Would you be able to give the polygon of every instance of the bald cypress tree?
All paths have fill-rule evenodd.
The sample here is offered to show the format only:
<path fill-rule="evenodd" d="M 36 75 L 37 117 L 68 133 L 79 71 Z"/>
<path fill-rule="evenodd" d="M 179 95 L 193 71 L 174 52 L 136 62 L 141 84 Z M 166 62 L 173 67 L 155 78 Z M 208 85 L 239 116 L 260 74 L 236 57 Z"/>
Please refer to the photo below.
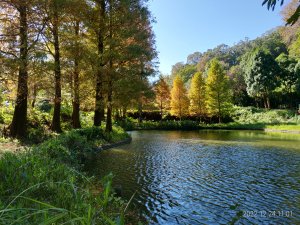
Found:
<path fill-rule="evenodd" d="M 39 1 L 35 0 L 30 0 L 26 1 L 20 0 L 7 0 L 5 1 L 1 0 L 0 3 L 1 12 L 0 17 L 1 24 L 0 29 L 0 53 L 6 60 L 11 62 L 12 67 L 17 66 L 17 91 L 14 112 L 12 121 L 9 127 L 10 128 L 9 133 L 11 137 L 22 138 L 26 136 L 27 120 L 28 89 L 28 72 L 30 53 L 34 49 L 35 44 L 38 40 L 39 35 L 42 30 L 42 20 L 39 11 Z"/>
<path fill-rule="evenodd" d="M 156 83 L 155 87 L 156 101 L 159 106 L 160 109 L 161 119 L 163 118 L 163 110 L 167 108 L 170 102 L 170 92 L 169 87 L 165 80 L 161 75 L 160 78 L 158 82 Z"/>
<path fill-rule="evenodd" d="M 187 91 L 184 85 L 184 83 L 180 76 L 178 74 L 173 81 L 173 86 L 171 92 L 171 114 L 176 116 L 180 118 L 181 121 L 182 117 L 188 115 L 189 111 L 189 100 L 187 95 Z"/>
<path fill-rule="evenodd" d="M 26 133 L 27 111 L 28 86 L 28 4 L 24 1 L 16 1 L 15 6 L 19 13 L 19 22 L 20 26 L 19 33 L 20 40 L 19 45 L 19 64 L 18 85 L 16 103 L 12 122 L 10 126 L 10 136 L 19 138 L 24 137 Z"/>
<path fill-rule="evenodd" d="M 189 110 L 191 115 L 195 115 L 199 118 L 201 118 L 207 111 L 205 102 L 206 100 L 206 95 L 205 97 L 206 92 L 205 87 L 205 81 L 203 76 L 202 73 L 198 72 L 196 73 L 195 73 L 191 81 L 191 87 L 189 93 L 190 102 L 190 106 Z"/>
<path fill-rule="evenodd" d="M 226 74 L 224 69 L 222 65 L 217 59 L 213 59 L 210 63 L 207 80 L 206 81 L 206 102 L 208 110 L 208 113 L 212 116 L 217 116 L 219 120 L 219 124 L 221 122 L 221 118 L 226 115 L 231 108 L 232 107 L 231 98 L 231 91 L 229 85 L 229 78 Z"/>

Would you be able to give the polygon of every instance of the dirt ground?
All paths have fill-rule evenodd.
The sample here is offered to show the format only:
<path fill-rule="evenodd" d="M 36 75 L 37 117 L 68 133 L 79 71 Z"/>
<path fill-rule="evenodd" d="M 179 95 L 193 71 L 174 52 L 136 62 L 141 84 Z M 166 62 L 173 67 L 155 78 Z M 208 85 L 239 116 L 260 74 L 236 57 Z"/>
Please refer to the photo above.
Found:
<path fill-rule="evenodd" d="M 24 146 L 20 145 L 20 143 L 14 142 L 3 142 L 5 143 L 0 143 L 0 154 L 6 152 L 16 152 L 24 150 Z"/>

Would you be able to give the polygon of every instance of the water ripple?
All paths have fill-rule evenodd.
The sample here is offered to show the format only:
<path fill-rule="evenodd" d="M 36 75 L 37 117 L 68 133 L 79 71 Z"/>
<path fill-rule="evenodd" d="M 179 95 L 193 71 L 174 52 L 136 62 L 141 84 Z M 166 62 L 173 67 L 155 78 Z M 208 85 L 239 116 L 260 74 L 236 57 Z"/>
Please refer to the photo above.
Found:
<path fill-rule="evenodd" d="M 237 224 L 300 224 L 300 151 L 293 146 L 300 146 L 300 141 L 266 136 L 259 132 L 215 132 L 211 131 L 193 132 L 151 132 L 133 132 L 133 143 L 123 147 L 122 155 L 117 151 L 111 150 L 103 151 L 95 161 L 90 166 L 93 173 L 102 176 L 111 170 L 116 176 L 114 181 L 116 185 L 122 185 L 125 197 L 129 198 L 136 189 L 137 194 L 134 204 L 143 210 L 143 214 L 150 224 L 225 224 L 237 222 Z M 243 212 L 249 212 L 274 211 L 293 211 L 293 217 L 278 216 L 272 217 L 268 215 L 264 217 L 259 215 L 247 217 Z M 262 144 L 265 139 L 268 144 Z M 290 143 L 292 147 L 285 147 Z"/>

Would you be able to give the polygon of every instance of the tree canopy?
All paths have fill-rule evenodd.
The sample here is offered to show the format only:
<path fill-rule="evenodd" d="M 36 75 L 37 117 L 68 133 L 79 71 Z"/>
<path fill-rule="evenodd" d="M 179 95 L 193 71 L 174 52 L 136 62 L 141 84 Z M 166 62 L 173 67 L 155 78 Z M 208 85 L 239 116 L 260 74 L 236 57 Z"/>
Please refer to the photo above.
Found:
<path fill-rule="evenodd" d="M 5 71 L 10 76 L 6 76 L 1 70 L 1 76 L 8 80 L 13 81 L 11 85 L 4 87 L 15 94 L 15 106 L 13 119 L 9 129 L 12 137 L 21 137 L 26 136 L 27 122 L 28 100 L 32 102 L 31 107 L 34 108 L 39 98 L 50 101 L 53 106 L 51 127 L 54 132 L 62 132 L 62 105 L 72 105 L 72 125 L 75 129 L 81 127 L 80 120 L 80 110 L 87 108 L 91 109 L 91 103 L 94 102 L 94 126 L 100 126 L 105 117 L 107 131 L 111 131 L 113 110 L 120 106 L 122 97 L 120 93 L 124 92 L 124 88 L 128 87 L 124 80 L 129 80 L 140 88 L 133 88 L 127 98 L 131 98 L 135 95 L 141 99 L 145 92 L 145 88 L 151 89 L 147 83 L 147 77 L 155 73 L 155 62 L 156 54 L 154 36 L 151 25 L 152 17 L 144 0 L 123 1 L 119 0 L 89 0 L 13 1 L 1 1 L 0 29 L 1 33 L 0 40 L 1 61 L 6 66 Z M 127 104 L 138 104 L 132 99 L 126 100 Z M 16 93 L 14 87 L 18 87 Z"/>
<path fill-rule="evenodd" d="M 264 103 L 266 108 L 270 108 L 270 95 L 275 89 L 279 84 L 279 80 L 281 71 L 278 65 L 272 55 L 266 51 L 262 49 L 258 48 L 248 54 L 244 56 L 245 64 L 244 70 L 245 72 L 245 81 L 247 85 L 247 91 L 250 96 L 257 97 L 261 97 L 264 99 Z"/>
<path fill-rule="evenodd" d="M 173 81 L 173 86 L 171 92 L 171 114 L 172 114 L 179 117 L 181 119 L 189 113 L 189 100 L 187 95 L 187 91 L 184 85 L 184 83 L 182 79 L 178 74 Z"/>
<path fill-rule="evenodd" d="M 207 113 L 206 104 L 205 100 L 206 100 L 205 80 L 202 73 L 200 72 L 198 72 L 193 75 L 191 82 L 191 87 L 189 91 L 190 105 L 190 106 L 189 110 L 191 115 L 195 115 L 199 117 L 200 118 Z"/>
<path fill-rule="evenodd" d="M 206 102 L 209 114 L 217 116 L 219 120 L 219 122 L 221 122 L 221 118 L 228 114 L 229 110 L 230 110 L 232 105 L 231 96 L 231 91 L 229 87 L 229 78 L 226 74 L 224 69 L 222 65 L 217 59 L 213 59 L 210 63 L 208 71 L 208 75 L 206 83 L 206 96 L 207 94 Z"/>
<path fill-rule="evenodd" d="M 299 5 L 292 15 L 287 19 L 287 24 L 293 25 L 298 21 L 300 14 L 300 5 Z M 273 11 L 274 10 L 277 3 L 278 2 L 280 2 L 281 6 L 282 5 L 284 4 L 284 0 L 264 0 L 262 4 L 265 5 L 267 5 L 267 8 L 270 9 L 270 7 Z"/>

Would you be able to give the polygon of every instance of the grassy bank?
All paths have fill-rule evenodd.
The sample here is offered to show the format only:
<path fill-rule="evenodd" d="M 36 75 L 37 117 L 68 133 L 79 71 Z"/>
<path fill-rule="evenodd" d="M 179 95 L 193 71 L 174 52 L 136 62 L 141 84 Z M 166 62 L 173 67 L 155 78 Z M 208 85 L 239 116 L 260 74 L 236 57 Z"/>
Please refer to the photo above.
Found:
<path fill-rule="evenodd" d="M 280 125 L 270 125 L 266 126 L 266 131 L 274 131 L 291 132 L 296 132 L 300 133 L 300 124 L 282 124 Z"/>
<path fill-rule="evenodd" d="M 198 121 L 186 120 L 179 121 L 173 120 L 151 121 L 144 120 L 141 124 L 135 119 L 127 118 L 116 123 L 121 126 L 126 130 L 187 130 L 210 129 L 218 129 L 241 130 L 263 130 L 273 126 L 275 130 L 277 126 L 284 126 L 288 130 L 299 130 L 300 118 L 296 113 L 296 111 L 290 110 L 273 110 L 259 109 L 252 107 L 235 107 L 231 113 L 230 117 L 233 122 L 225 123 L 199 123 Z"/>
<path fill-rule="evenodd" d="M 223 123 L 209 124 L 199 123 L 195 121 L 183 120 L 185 121 L 163 121 L 159 122 L 151 121 L 145 121 L 141 123 L 124 121 L 117 123 L 121 126 L 126 130 L 130 131 L 135 130 L 189 130 L 210 129 L 218 129 L 241 130 L 263 130 L 267 125 L 264 123 L 241 123 L 237 122 Z"/>
<path fill-rule="evenodd" d="M 2 155 L 0 159 L 0 224 L 100 224 L 124 224 L 126 203 L 112 195 L 112 175 L 109 175 L 102 180 L 101 184 L 97 184 L 96 180 L 90 177 L 86 177 L 82 169 L 85 162 L 93 153 L 94 149 L 103 144 L 119 141 L 129 136 L 121 129 L 115 127 L 113 132 L 110 134 L 105 133 L 101 128 L 91 128 L 71 131 L 48 140 L 37 146 L 17 153 L 7 152 Z"/>

